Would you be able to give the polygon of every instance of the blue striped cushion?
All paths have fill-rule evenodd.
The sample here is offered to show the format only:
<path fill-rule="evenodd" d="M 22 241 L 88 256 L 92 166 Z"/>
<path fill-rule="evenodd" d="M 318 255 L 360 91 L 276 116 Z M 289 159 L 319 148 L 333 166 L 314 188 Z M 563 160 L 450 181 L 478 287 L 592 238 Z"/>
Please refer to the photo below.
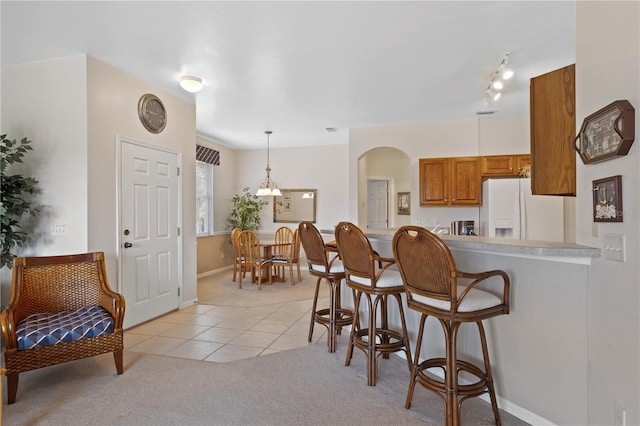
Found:
<path fill-rule="evenodd" d="M 99 306 L 88 306 L 76 310 L 57 313 L 40 313 L 29 316 L 18 324 L 16 333 L 18 346 L 18 350 L 24 350 L 42 346 L 48 346 L 60 343 L 74 341 L 86 337 L 95 337 L 113 332 L 114 328 L 114 321 L 111 315 L 103 308 Z"/>

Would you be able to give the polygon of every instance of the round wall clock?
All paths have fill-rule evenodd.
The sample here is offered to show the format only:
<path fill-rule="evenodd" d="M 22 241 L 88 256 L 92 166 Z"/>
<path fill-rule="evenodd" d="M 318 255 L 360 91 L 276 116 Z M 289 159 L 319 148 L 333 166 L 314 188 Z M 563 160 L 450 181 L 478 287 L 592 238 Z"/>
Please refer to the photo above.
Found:
<path fill-rule="evenodd" d="M 138 111 L 139 117 L 144 127 L 149 131 L 156 134 L 161 132 L 165 128 L 167 120 L 167 114 L 164 105 L 158 97 L 152 94 L 145 94 L 140 99 L 138 105 Z"/>

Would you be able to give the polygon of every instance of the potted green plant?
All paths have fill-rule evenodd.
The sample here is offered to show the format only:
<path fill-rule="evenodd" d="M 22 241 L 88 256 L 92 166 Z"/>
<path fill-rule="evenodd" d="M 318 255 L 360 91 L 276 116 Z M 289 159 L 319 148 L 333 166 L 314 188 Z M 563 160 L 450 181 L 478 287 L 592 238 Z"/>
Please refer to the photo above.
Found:
<path fill-rule="evenodd" d="M 259 229 L 261 225 L 261 212 L 263 207 L 268 204 L 268 201 L 259 199 L 256 195 L 249 193 L 249 187 L 245 187 L 242 194 L 237 194 L 232 198 L 233 208 L 226 220 L 230 229 L 239 228 L 242 230 L 251 230 L 255 231 Z"/>
<path fill-rule="evenodd" d="M 23 158 L 28 151 L 32 150 L 29 139 L 24 138 L 19 141 L 9 139 L 6 134 L 0 136 L 0 244 L 1 248 L 0 261 L 0 268 L 6 266 L 11 269 L 13 260 L 17 256 L 10 251 L 17 247 L 22 247 L 30 240 L 29 235 L 22 228 L 22 221 L 23 215 L 28 214 L 35 217 L 39 212 L 34 196 L 37 192 L 37 180 L 18 174 L 8 175 L 7 170 L 9 165 L 23 162 Z"/>

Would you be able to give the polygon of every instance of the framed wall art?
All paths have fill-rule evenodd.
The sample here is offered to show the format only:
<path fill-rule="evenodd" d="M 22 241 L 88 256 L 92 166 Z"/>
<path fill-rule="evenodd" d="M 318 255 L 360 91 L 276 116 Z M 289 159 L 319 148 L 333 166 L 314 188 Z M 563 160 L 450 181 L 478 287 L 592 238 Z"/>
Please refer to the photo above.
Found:
<path fill-rule="evenodd" d="M 585 165 L 627 155 L 634 141 L 635 133 L 635 111 L 632 105 L 626 100 L 617 100 L 586 117 L 574 142 L 574 147 Z"/>
<path fill-rule="evenodd" d="M 594 222 L 623 222 L 622 175 L 617 175 L 593 181 L 593 218 Z"/>
<path fill-rule="evenodd" d="M 410 192 L 398 192 L 397 203 L 397 213 L 400 215 L 410 215 Z"/>

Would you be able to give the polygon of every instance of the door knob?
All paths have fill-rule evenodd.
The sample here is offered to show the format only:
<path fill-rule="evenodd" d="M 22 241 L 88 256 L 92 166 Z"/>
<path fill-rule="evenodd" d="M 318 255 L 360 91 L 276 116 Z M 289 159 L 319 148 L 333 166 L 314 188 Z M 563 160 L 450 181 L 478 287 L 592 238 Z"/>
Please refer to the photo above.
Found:
<path fill-rule="evenodd" d="M 128 248 L 132 247 L 132 243 L 126 242 L 124 244 L 124 248 Z"/>

